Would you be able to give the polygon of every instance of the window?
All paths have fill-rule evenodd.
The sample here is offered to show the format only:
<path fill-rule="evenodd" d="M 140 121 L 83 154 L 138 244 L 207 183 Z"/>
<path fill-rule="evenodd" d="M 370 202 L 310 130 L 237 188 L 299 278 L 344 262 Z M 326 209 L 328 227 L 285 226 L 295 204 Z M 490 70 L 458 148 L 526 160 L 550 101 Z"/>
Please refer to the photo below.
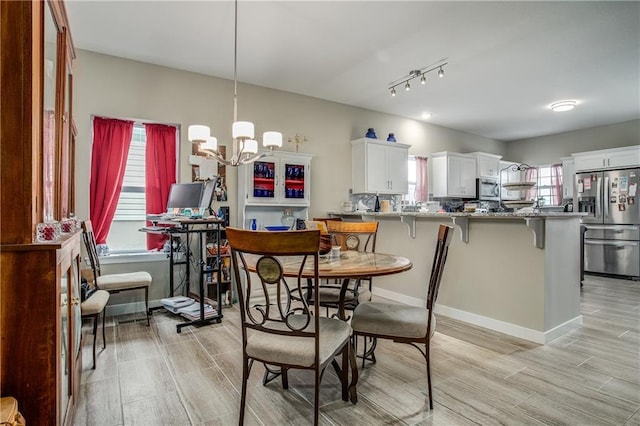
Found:
<path fill-rule="evenodd" d="M 113 221 L 140 220 L 146 219 L 145 204 L 145 146 L 146 138 L 144 126 L 136 124 L 133 129 L 132 139 L 128 155 L 122 190 Z"/>
<path fill-rule="evenodd" d="M 143 124 L 135 123 L 133 130 L 131 144 L 129 149 L 123 182 L 122 190 L 107 240 L 110 253 L 117 253 L 146 251 L 146 234 L 137 230 L 146 225 L 145 174 L 145 160 L 146 138 L 145 128 Z"/>
<path fill-rule="evenodd" d="M 562 183 L 562 169 L 553 165 L 549 166 L 540 166 L 538 170 L 539 175 L 538 182 L 537 195 L 539 199 L 543 199 L 544 201 L 540 200 L 542 205 L 549 206 L 556 206 L 561 204 L 562 200 L 562 191 L 561 187 Z"/>

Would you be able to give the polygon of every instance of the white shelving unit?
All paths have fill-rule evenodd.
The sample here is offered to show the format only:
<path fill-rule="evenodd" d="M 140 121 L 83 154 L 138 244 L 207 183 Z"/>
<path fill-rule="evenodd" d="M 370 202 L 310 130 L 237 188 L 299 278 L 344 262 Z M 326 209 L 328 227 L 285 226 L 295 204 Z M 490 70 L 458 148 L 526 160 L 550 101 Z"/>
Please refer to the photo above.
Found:
<path fill-rule="evenodd" d="M 274 152 L 254 163 L 240 166 L 238 170 L 238 226 L 249 230 L 251 219 L 256 219 L 259 230 L 271 225 L 281 225 L 281 219 L 285 209 L 289 209 L 296 218 L 308 219 L 308 208 L 310 204 L 311 178 L 311 155 L 298 153 L 273 151 Z"/>

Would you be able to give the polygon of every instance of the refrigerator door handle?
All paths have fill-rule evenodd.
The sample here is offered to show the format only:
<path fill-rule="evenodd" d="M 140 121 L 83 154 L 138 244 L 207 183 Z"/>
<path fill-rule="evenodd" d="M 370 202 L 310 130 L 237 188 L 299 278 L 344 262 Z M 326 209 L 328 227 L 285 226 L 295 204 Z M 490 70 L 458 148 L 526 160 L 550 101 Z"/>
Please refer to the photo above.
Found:
<path fill-rule="evenodd" d="M 595 217 L 597 218 L 601 218 L 602 216 L 602 212 L 601 193 L 602 195 L 601 188 L 601 177 L 598 177 L 596 183 L 596 198 L 595 202 L 596 206 Z"/>
<path fill-rule="evenodd" d="M 619 233 L 626 231 L 633 231 L 638 229 L 638 225 L 595 225 L 585 224 L 584 227 L 588 230 L 604 230 Z"/>
<path fill-rule="evenodd" d="M 604 211 L 604 217 L 608 219 L 609 213 L 609 178 L 608 176 L 604 178 L 603 198 L 604 197 L 603 203 Z"/>
<path fill-rule="evenodd" d="M 584 243 L 590 245 L 616 246 L 621 248 L 624 247 L 634 247 L 638 246 L 639 242 L 629 241 L 623 241 L 601 240 L 585 240 Z"/>

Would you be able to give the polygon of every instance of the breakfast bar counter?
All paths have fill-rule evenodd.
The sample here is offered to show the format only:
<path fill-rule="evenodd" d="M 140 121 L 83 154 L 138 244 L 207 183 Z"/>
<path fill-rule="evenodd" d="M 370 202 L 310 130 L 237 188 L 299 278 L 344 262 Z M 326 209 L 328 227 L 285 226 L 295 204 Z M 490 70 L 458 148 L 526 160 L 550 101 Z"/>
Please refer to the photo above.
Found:
<path fill-rule="evenodd" d="M 435 312 L 473 324 L 539 343 L 545 343 L 582 324 L 580 312 L 580 213 L 545 212 L 509 213 L 416 213 L 329 212 L 330 216 L 341 217 L 345 220 L 375 220 L 380 222 L 376 251 L 394 253 L 411 259 L 415 268 L 402 275 L 374 280 L 374 295 L 413 305 L 423 305 L 439 223 L 455 225 L 454 239 L 451 245 Z"/>

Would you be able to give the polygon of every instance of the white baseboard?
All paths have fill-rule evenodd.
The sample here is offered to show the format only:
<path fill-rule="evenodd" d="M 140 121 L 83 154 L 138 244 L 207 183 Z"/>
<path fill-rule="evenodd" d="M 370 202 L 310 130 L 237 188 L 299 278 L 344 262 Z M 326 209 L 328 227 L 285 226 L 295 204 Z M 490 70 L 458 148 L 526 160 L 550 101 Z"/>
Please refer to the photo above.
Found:
<path fill-rule="evenodd" d="M 480 315 L 438 304 L 436 304 L 435 313 L 442 315 L 471 324 L 519 338 L 541 344 L 545 344 L 573 329 L 582 325 L 584 320 L 581 314 L 576 317 L 545 332 L 531 329 Z M 408 296 L 379 288 L 373 288 L 373 294 L 377 296 L 388 300 L 405 304 L 412 306 L 425 306 L 424 300 Z"/>
<path fill-rule="evenodd" d="M 115 316 L 139 312 L 144 313 L 145 309 L 145 305 L 144 300 L 140 302 L 124 303 L 120 304 L 108 305 L 106 307 L 106 314 L 109 316 Z M 161 300 L 149 300 L 149 308 L 155 307 L 162 306 Z"/>
<path fill-rule="evenodd" d="M 372 291 L 373 295 L 392 301 L 412 306 L 426 306 L 426 303 L 424 299 L 420 299 L 387 290 L 380 288 L 373 287 Z"/>

